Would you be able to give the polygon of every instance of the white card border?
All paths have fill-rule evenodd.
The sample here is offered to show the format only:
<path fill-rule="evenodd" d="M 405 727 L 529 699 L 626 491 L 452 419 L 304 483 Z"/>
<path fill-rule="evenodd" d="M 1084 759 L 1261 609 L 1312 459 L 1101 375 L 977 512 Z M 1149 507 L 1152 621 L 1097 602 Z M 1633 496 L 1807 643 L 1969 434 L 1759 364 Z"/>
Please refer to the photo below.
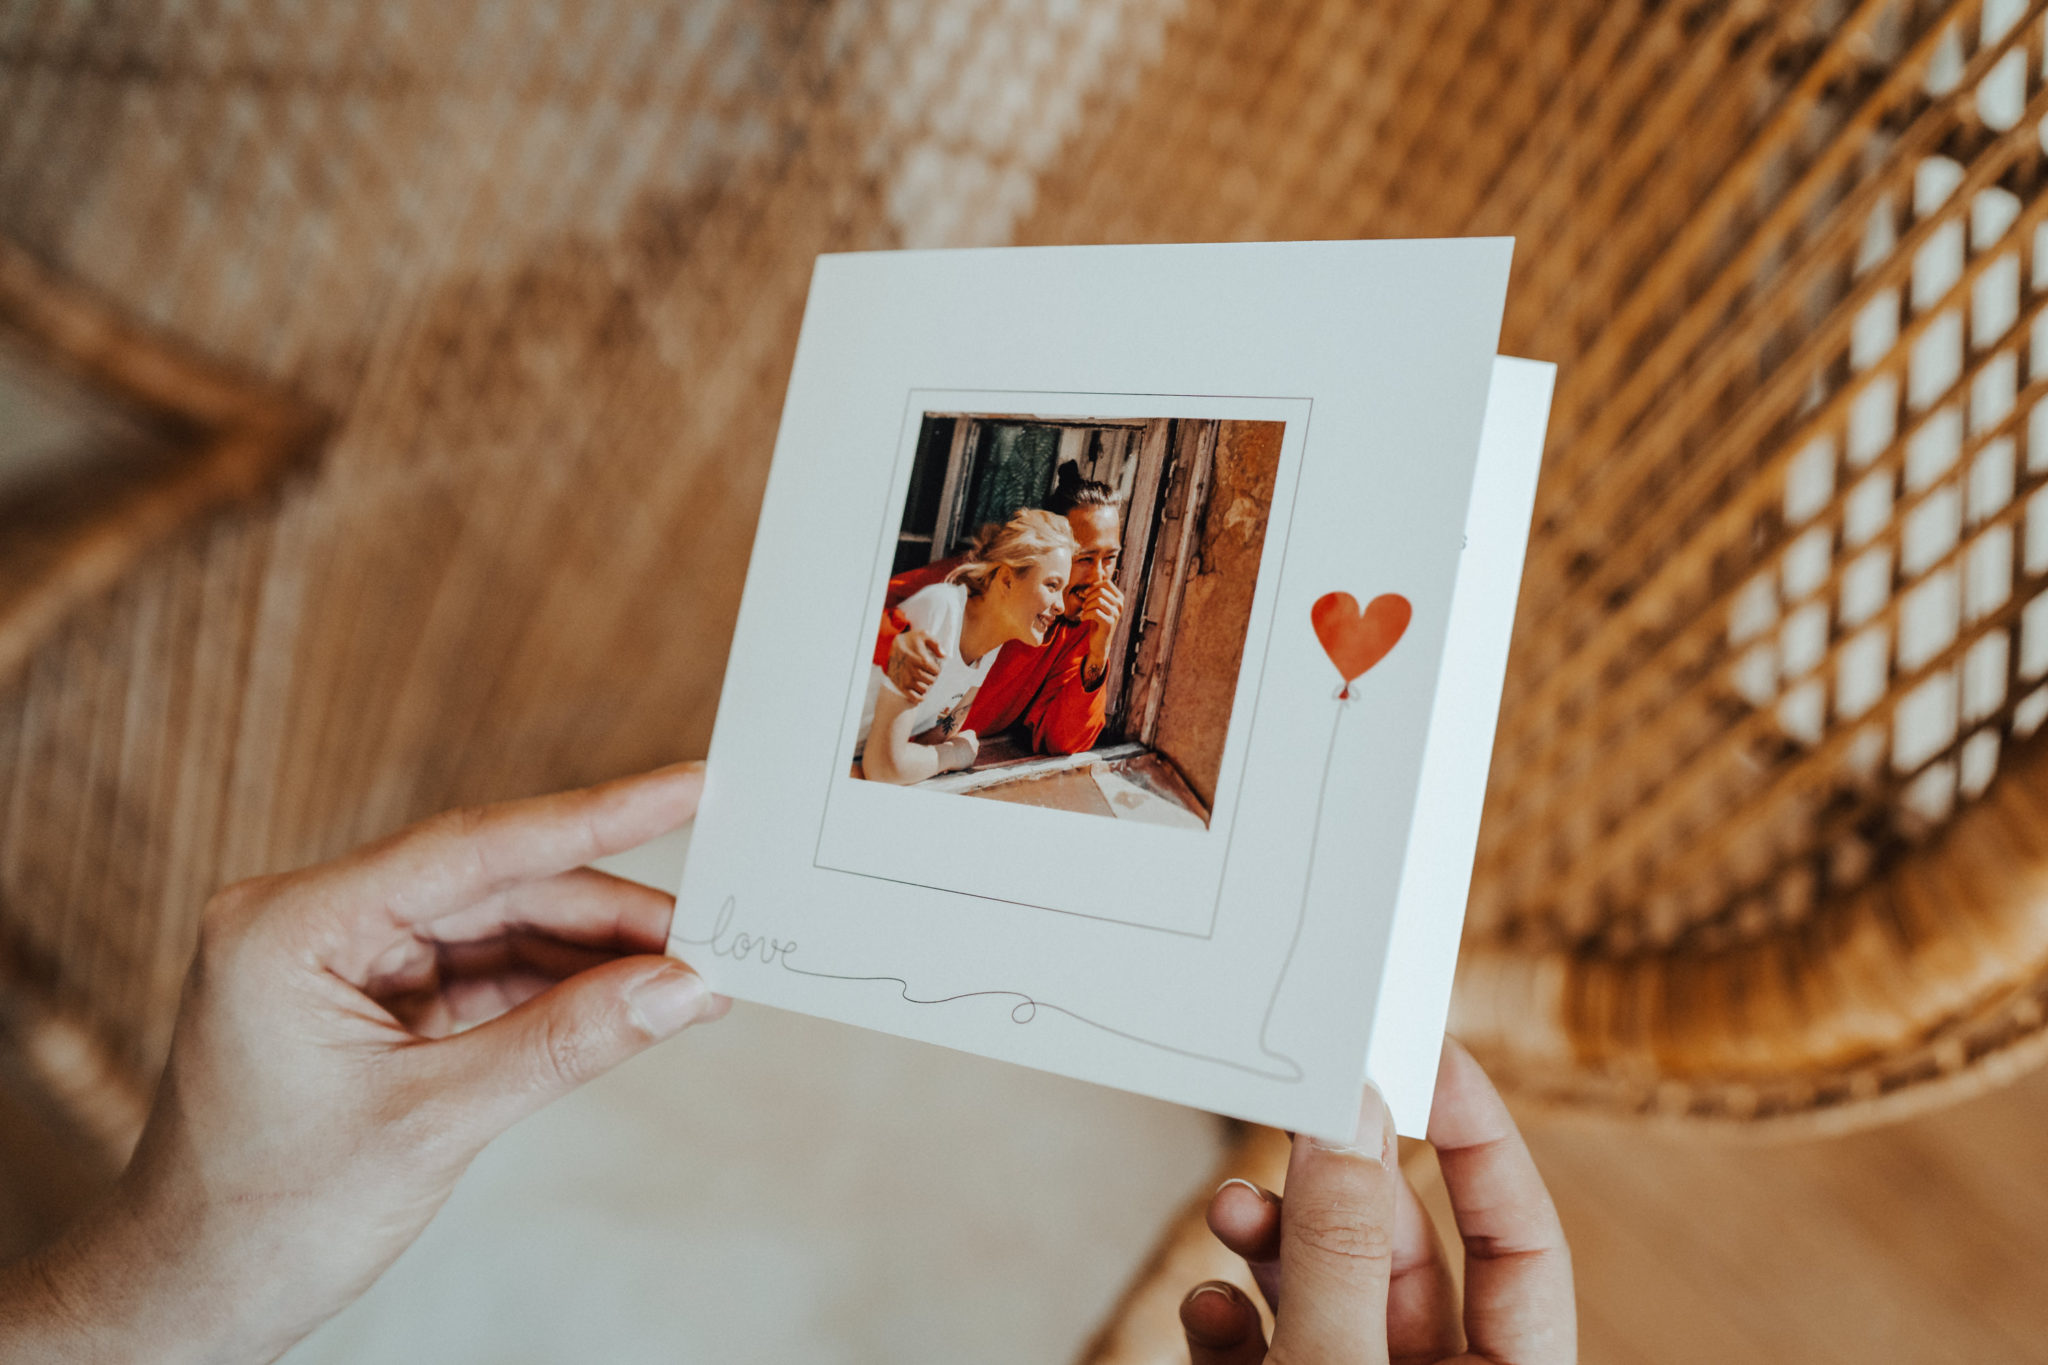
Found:
<path fill-rule="evenodd" d="M 1414 698 L 1438 673 L 1458 566 L 1441 548 L 1446 528 L 1464 524 L 1511 245 L 1501 238 L 1439 242 L 1344 242 L 891 253 L 820 259 L 799 345 L 713 743 L 695 853 L 686 866 L 671 949 L 696 961 L 716 990 L 1308 1132 L 1349 1135 L 1372 1019 L 1335 1006 L 1376 994 L 1410 826 L 1430 712 Z M 997 925 L 951 956 L 927 940 L 951 905 L 878 903 L 803 862 L 804 879 L 777 834 L 796 797 L 775 775 L 808 765 L 824 738 L 807 719 L 763 731 L 761 709 L 804 703 L 798 660 L 776 633 L 812 640 L 840 627 L 783 617 L 798 569 L 761 556 L 787 550 L 804 497 L 870 498 L 820 457 L 819 445 L 874 438 L 873 388 L 888 388 L 893 429 L 909 389 L 1013 387 L 1079 393 L 1108 373 L 1117 392 L 1305 392 L 1335 401 L 1328 462 L 1308 452 L 1303 478 L 1315 478 L 1287 546 L 1316 545 L 1301 573 L 1319 589 L 1420 591 L 1413 640 L 1365 680 L 1393 707 L 1348 747 L 1344 838 L 1327 847 L 1302 895 L 1322 906 L 1299 957 L 1258 926 L 1236 926 L 1232 953 L 1185 974 L 1186 950 L 1220 945 L 1156 942 L 1136 973 L 1113 952 L 1070 952 L 1041 928 L 1055 919 L 1105 934 L 1144 932 L 1035 911 L 1029 940 Z M 1080 335 L 1013 328 L 955 347 L 945 330 L 967 309 L 1010 318 L 1039 308 L 1106 318 L 1135 303 L 1148 319 L 1141 338 L 1099 327 Z M 1047 991 L 984 989 L 971 979 L 1030 957 L 1069 1000 L 1101 999 L 1152 1025 L 1172 1045 L 1053 1004 Z M 1219 1054 L 1248 1051 L 1241 1037 L 1210 1055 L 1216 1037 L 1256 1023 L 1264 1055 L 1269 1024 L 1297 1074 L 1279 1079 Z M 845 974 L 793 969 L 791 927 L 845 959 Z M 909 1011 L 903 1007 L 992 997 L 1021 1002 L 1002 1010 Z M 796 975 L 895 983 L 891 992 L 805 986 Z M 1284 631 L 1290 688 L 1309 675 L 1301 641 Z M 1284 583 L 1276 613 L 1307 612 L 1306 583 Z M 1242 986 L 1271 979 L 1301 1005 L 1275 1013 L 1276 996 Z M 1285 855 L 1262 847 L 1245 853 L 1262 875 Z M 1302 880 L 1290 873 L 1269 888 L 1285 906 Z M 1145 1044 L 1151 1056 L 1107 1047 L 1105 1034 Z M 1015 1027 L 1041 1015 L 1088 1026 Z M 1387 781 L 1359 773 L 1392 762 Z M 733 886 L 751 901 L 735 919 Z M 1155 994 L 1168 981 L 1184 993 L 1177 1000 Z M 888 366 L 913 382 L 875 379 Z M 1298 718 L 1279 728 L 1298 743 Z"/>

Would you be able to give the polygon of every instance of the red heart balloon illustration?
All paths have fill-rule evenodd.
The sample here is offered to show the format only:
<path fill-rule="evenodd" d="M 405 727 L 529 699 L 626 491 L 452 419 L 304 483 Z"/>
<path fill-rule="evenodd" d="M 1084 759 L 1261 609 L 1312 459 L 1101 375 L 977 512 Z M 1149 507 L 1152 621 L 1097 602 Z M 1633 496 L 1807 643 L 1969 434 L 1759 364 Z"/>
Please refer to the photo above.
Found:
<path fill-rule="evenodd" d="M 1362 611 L 1353 595 L 1337 591 L 1320 597 L 1311 607 L 1312 626 L 1325 651 L 1346 682 L 1339 698 L 1349 696 L 1349 684 L 1379 662 L 1403 636 L 1412 616 L 1412 606 L 1406 598 L 1392 593 L 1376 596 Z"/>

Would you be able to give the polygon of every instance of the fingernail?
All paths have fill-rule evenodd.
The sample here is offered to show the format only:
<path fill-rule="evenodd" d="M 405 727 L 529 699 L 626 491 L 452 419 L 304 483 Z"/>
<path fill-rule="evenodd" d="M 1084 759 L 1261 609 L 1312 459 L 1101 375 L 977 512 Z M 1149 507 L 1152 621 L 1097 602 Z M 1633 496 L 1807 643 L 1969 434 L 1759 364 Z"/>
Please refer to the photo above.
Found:
<path fill-rule="evenodd" d="M 1183 1303 L 1191 1303 L 1203 1295 L 1215 1295 L 1224 1298 L 1228 1301 L 1235 1302 L 1236 1294 L 1232 1287 L 1214 1282 L 1205 1282 L 1198 1285 L 1185 1296 Z"/>
<path fill-rule="evenodd" d="M 1257 1324 L 1256 1315 L 1247 1315 L 1244 1310 L 1249 1303 L 1242 1291 L 1224 1282 L 1210 1281 L 1195 1286 L 1183 1299 L 1179 1309 L 1183 1329 L 1189 1346 L 1211 1353 L 1233 1352 L 1246 1344 Z M 1214 1316 L 1217 1310 L 1190 1310 L 1202 1298 L 1212 1295 L 1221 1298 L 1229 1308 L 1217 1322 L 1204 1321 L 1205 1316 Z"/>
<path fill-rule="evenodd" d="M 655 1038 L 666 1038 L 695 1022 L 705 1013 L 712 994 L 700 976 L 686 969 L 670 968 L 651 975 L 634 988 L 628 998 L 628 1006 L 637 1021 Z"/>
<path fill-rule="evenodd" d="M 1367 1085 L 1362 1094 L 1355 1136 L 1350 1143 L 1311 1137 L 1311 1144 L 1319 1150 L 1363 1158 L 1384 1166 L 1388 1164 L 1392 1130 L 1389 1113 L 1383 1099 L 1374 1087 Z"/>
<path fill-rule="evenodd" d="M 1230 1178 L 1221 1183 L 1212 1195 L 1220 1194 L 1223 1189 L 1233 1185 L 1241 1186 L 1249 1191 L 1262 1202 L 1268 1202 L 1266 1193 L 1250 1181 L 1240 1178 Z"/>

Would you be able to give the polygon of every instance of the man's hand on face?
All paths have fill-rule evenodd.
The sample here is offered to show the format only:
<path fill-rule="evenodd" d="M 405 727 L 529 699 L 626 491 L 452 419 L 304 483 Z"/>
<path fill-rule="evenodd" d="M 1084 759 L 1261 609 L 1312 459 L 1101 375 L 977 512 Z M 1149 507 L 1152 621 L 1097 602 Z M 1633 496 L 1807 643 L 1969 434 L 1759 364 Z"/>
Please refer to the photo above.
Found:
<path fill-rule="evenodd" d="M 895 637 L 891 644 L 887 672 L 892 683 L 911 701 L 919 701 L 936 677 L 947 651 L 937 639 L 911 626 Z"/>
<path fill-rule="evenodd" d="M 1090 628 L 1089 651 L 1083 681 L 1090 687 L 1099 685 L 1106 670 L 1108 650 L 1124 608 L 1124 596 L 1113 581 L 1107 577 L 1098 579 L 1085 590 L 1080 620 Z"/>

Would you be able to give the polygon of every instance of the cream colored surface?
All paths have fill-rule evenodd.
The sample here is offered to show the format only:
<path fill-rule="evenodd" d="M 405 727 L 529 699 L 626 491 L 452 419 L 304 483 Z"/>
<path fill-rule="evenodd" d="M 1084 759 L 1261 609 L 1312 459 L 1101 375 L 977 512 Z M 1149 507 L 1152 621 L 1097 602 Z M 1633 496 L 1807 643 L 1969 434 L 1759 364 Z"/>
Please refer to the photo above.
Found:
<path fill-rule="evenodd" d="M 1056 1362 L 1072 1359 L 1109 1310 L 1168 1218 L 1204 1181 L 1222 1152 L 1221 1125 L 1206 1114 L 820 1020 L 741 1003 L 722 1023 L 685 1034 L 515 1129 L 481 1157 L 430 1230 L 368 1295 L 289 1355 L 291 1365 L 418 1360 L 444 1365 L 839 1362 Z M 655 885 L 674 884 L 688 832 L 605 864 Z"/>
<path fill-rule="evenodd" d="M 513 1131 L 481 1157 L 426 1235 L 367 1296 L 286 1357 L 294 1365 L 423 1360 L 445 1365 L 836 1362 L 1055 1362 L 1071 1359 L 1105 1315 L 1161 1227 L 1219 1158 L 1216 1121 L 1193 1111 L 744 1003 L 725 1021 L 665 1045 Z"/>

